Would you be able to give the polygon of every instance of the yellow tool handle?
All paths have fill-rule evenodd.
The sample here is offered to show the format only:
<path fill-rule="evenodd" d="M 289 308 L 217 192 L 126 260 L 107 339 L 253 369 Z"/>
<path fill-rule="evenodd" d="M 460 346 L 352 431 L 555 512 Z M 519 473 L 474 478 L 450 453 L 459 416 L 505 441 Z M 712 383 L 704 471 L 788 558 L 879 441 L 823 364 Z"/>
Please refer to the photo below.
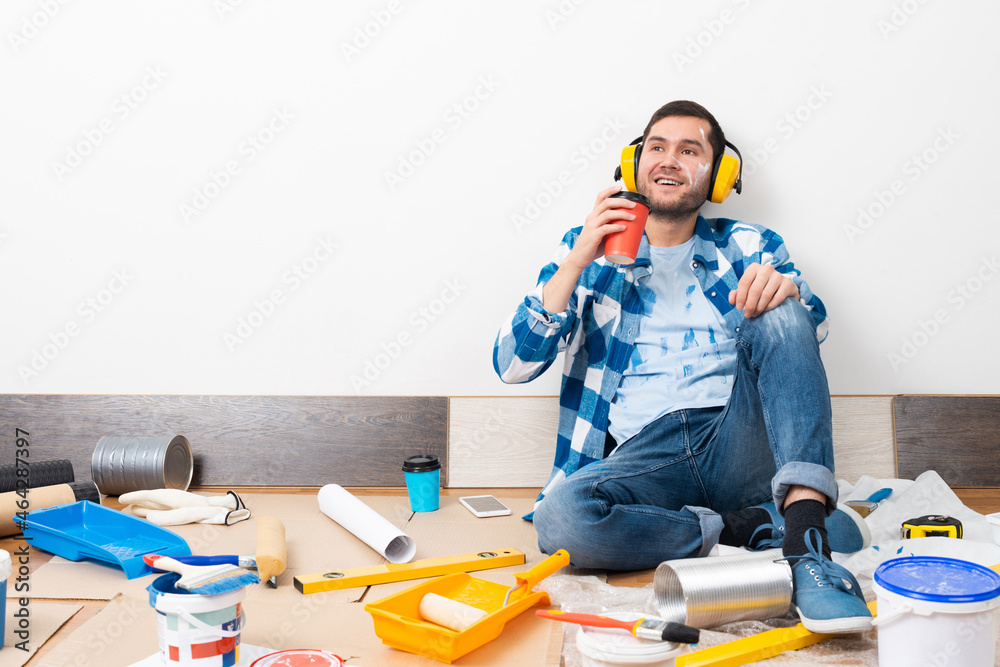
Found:
<path fill-rule="evenodd" d="M 677 667 L 737 667 L 775 656 L 787 651 L 803 648 L 837 636 L 833 634 L 812 633 L 800 623 L 793 627 L 770 630 L 759 634 L 677 656 L 675 662 Z M 876 601 L 867 604 L 870 611 L 875 614 Z"/>
<path fill-rule="evenodd" d="M 570 561 L 570 556 L 567 551 L 561 549 L 556 552 L 530 569 L 529 571 L 515 574 L 515 579 L 517 583 L 512 589 L 524 588 L 517 597 L 520 598 L 527 594 L 538 582 L 568 565 Z"/>
<path fill-rule="evenodd" d="M 525 554 L 515 549 L 504 549 L 500 550 L 476 552 L 444 557 L 417 560 L 410 563 L 389 564 L 327 572 L 318 574 L 295 576 L 294 581 L 295 588 L 304 594 L 432 577 L 436 576 L 519 565 L 525 563 Z"/>

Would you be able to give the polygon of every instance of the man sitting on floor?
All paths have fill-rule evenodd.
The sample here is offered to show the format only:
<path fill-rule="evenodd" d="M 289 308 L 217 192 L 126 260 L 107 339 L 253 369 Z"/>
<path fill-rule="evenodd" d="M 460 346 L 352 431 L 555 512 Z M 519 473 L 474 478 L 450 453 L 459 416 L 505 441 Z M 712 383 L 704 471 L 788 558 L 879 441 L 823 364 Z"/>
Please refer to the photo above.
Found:
<path fill-rule="evenodd" d="M 706 219 L 698 212 L 713 191 L 727 141 L 714 116 L 697 103 L 677 100 L 659 109 L 650 119 L 637 150 L 634 173 L 637 190 L 650 200 L 650 211 L 637 259 L 630 265 L 611 264 L 603 256 L 604 236 L 623 229 L 634 203 L 610 196 L 621 188 L 603 190 L 583 225 L 567 233 L 552 262 L 542 269 L 537 285 L 501 328 L 494 348 L 494 365 L 503 382 L 526 382 L 542 374 L 565 349 L 555 468 L 533 512 L 540 550 L 547 553 L 566 548 L 575 566 L 619 570 L 649 569 L 668 559 L 706 555 L 717 543 L 756 549 L 780 546 L 793 567 L 794 603 L 807 629 L 819 632 L 855 632 L 870 629 L 871 617 L 856 579 L 830 559 L 831 550 L 853 553 L 871 541 L 861 516 L 837 508 L 838 488 L 834 477 L 830 396 L 818 346 L 828 328 L 825 308 L 793 266 L 781 237 L 764 227 L 727 219 Z"/>

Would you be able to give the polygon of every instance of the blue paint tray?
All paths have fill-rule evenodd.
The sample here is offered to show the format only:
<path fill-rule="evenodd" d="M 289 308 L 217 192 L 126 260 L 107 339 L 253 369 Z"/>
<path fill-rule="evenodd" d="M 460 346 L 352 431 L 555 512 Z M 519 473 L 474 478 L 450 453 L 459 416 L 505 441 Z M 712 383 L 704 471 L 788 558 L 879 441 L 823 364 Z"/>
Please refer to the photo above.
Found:
<path fill-rule="evenodd" d="M 26 519 L 18 521 L 25 537 L 32 546 L 73 561 L 89 558 L 110 563 L 121 568 L 129 580 L 157 572 L 143 562 L 142 556 L 151 552 L 171 556 L 191 556 L 191 550 L 185 541 L 175 533 L 145 520 L 89 501 L 79 501 L 29 512 Z"/>

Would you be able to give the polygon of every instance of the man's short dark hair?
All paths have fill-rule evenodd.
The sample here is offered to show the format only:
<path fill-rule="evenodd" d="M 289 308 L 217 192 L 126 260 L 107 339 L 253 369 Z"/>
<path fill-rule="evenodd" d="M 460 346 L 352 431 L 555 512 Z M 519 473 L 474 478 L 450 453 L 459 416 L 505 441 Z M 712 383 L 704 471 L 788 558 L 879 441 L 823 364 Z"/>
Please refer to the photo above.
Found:
<path fill-rule="evenodd" d="M 713 161 L 723 154 L 725 147 L 725 135 L 720 125 L 713 115 L 701 105 L 695 102 L 686 100 L 676 100 L 668 103 L 656 111 L 651 118 L 643 133 L 643 142 L 645 142 L 653 125 L 667 117 L 680 116 L 700 118 L 708 122 L 711 130 L 707 138 L 711 146 L 713 153 L 712 157 Z"/>

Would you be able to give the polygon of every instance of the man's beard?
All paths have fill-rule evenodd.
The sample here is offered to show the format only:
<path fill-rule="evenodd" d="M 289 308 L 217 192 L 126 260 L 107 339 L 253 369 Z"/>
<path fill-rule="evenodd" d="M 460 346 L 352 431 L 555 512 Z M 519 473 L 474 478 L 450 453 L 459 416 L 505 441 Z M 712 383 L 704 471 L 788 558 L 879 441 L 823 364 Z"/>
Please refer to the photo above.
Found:
<path fill-rule="evenodd" d="M 701 191 L 690 190 L 679 199 L 666 204 L 657 201 L 650 197 L 650 216 L 668 220 L 685 220 L 693 213 L 698 212 L 707 199 L 708 191 L 707 184 L 705 188 L 700 188 Z"/>

